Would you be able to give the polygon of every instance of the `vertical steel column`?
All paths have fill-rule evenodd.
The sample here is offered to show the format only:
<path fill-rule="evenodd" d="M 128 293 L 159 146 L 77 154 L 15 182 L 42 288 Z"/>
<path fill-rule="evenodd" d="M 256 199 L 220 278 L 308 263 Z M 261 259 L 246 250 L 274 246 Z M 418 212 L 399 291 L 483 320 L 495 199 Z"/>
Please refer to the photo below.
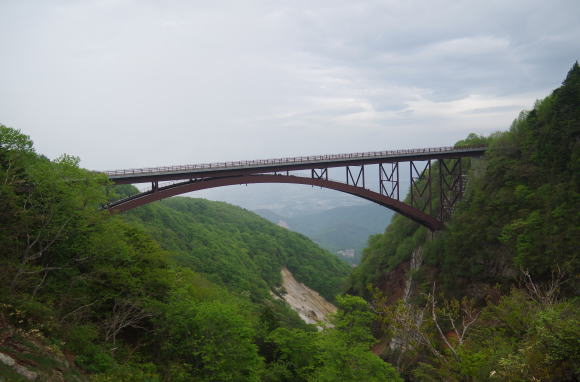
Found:
<path fill-rule="evenodd" d="M 399 162 L 396 162 L 396 180 L 397 196 L 397 200 L 400 200 L 400 194 L 399 171 Z"/>
<path fill-rule="evenodd" d="M 432 182 L 431 165 L 431 161 L 429 160 L 427 164 L 426 169 L 428 177 L 428 195 L 426 203 L 430 204 L 429 205 L 429 214 L 433 216 L 432 189 Z"/>
<path fill-rule="evenodd" d="M 439 159 L 439 175 L 440 197 L 440 220 L 444 222 L 452 215 L 456 204 L 463 197 L 464 187 L 462 167 L 462 162 L 461 158 L 452 158 L 447 160 Z"/>
<path fill-rule="evenodd" d="M 411 205 L 426 213 L 427 206 L 430 215 L 432 215 L 432 199 L 431 162 L 429 159 L 421 172 L 418 171 L 414 161 L 410 161 L 410 181 Z"/>
<path fill-rule="evenodd" d="M 350 170 L 350 166 L 346 166 L 346 181 L 347 185 L 351 185 L 352 181 L 352 185 L 358 187 L 360 182 L 362 181 L 362 188 L 366 187 L 365 186 L 365 184 L 364 165 L 361 165 L 356 178 L 353 175 L 352 171 Z"/>
<path fill-rule="evenodd" d="M 438 161 L 439 173 L 439 185 L 440 201 L 440 205 L 439 218 L 443 223 L 445 220 L 445 199 L 446 199 L 444 183 L 446 183 L 444 175 L 444 169 L 445 165 L 443 159 L 439 159 Z"/>
<path fill-rule="evenodd" d="M 379 166 L 379 193 L 388 197 L 393 198 L 396 196 L 396 200 L 400 200 L 399 189 L 399 162 L 390 162 L 391 168 L 389 172 L 385 171 L 384 164 L 380 163 Z"/>
<path fill-rule="evenodd" d="M 459 198 L 461 199 L 463 196 L 465 190 L 464 186 L 462 164 L 462 158 L 458 158 L 459 164 L 459 184 L 460 194 Z"/>
<path fill-rule="evenodd" d="M 321 179 L 328 180 L 328 169 L 326 168 L 317 169 L 321 171 L 319 172 L 315 168 L 311 169 L 311 175 L 312 179 Z"/>

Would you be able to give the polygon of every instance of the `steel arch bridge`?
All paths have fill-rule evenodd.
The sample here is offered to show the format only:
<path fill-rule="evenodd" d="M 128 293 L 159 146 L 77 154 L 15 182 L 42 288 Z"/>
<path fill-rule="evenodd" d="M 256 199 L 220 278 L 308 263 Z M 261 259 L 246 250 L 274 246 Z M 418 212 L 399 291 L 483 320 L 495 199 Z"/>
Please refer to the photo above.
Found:
<path fill-rule="evenodd" d="M 311 185 L 347 193 L 376 203 L 393 210 L 425 226 L 433 231 L 442 229 L 457 202 L 461 199 L 465 188 L 465 177 L 462 164 L 462 159 L 483 156 L 487 147 L 443 147 L 313 156 L 175 166 L 110 171 L 104 172 L 114 184 L 152 183 L 150 190 L 113 202 L 105 206 L 110 212 L 120 212 L 172 196 L 199 190 L 232 185 L 267 183 L 282 183 Z M 400 199 L 400 174 L 399 167 L 401 163 L 409 163 L 410 199 L 406 202 Z M 377 166 L 378 172 L 378 190 L 373 190 L 368 186 L 369 168 Z M 343 168 L 344 181 L 329 179 L 329 170 Z M 432 209 L 433 199 L 433 184 L 438 188 L 440 208 L 435 213 Z M 434 179 L 432 169 L 433 165 L 438 166 L 438 179 Z"/>

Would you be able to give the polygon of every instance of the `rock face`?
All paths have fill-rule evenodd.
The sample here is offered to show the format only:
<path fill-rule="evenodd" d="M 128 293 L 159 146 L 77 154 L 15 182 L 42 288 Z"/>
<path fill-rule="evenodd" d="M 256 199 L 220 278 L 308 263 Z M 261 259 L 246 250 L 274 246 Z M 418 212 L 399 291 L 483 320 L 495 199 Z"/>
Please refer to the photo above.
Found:
<path fill-rule="evenodd" d="M 395 268 L 388 272 L 383 273 L 380 279 L 379 284 L 381 291 L 387 298 L 387 303 L 392 304 L 399 300 L 408 301 L 414 291 L 413 273 L 421 268 L 423 261 L 423 247 L 420 246 L 414 249 L 409 260 L 399 263 Z M 406 347 L 408 339 L 406 339 L 404 334 L 395 331 L 391 339 L 381 338 L 378 343 L 373 346 L 372 350 L 374 354 L 381 355 L 388 347 L 391 351 L 396 352 Z M 420 322 L 423 318 L 422 314 L 415 318 Z"/>
<path fill-rule="evenodd" d="M 0 361 L 8 366 L 13 368 L 15 372 L 19 374 L 25 378 L 32 381 L 37 379 L 38 375 L 37 373 L 29 370 L 25 367 L 17 363 L 14 358 L 6 354 L 0 352 Z M 2 377 L 0 377 L 0 381 L 3 381 Z"/>
<path fill-rule="evenodd" d="M 409 259 L 400 263 L 391 270 L 382 274 L 377 284 L 384 295 L 387 296 L 387 302 L 391 304 L 401 299 L 406 302 L 414 292 L 413 276 L 414 272 L 419 270 L 423 263 L 423 247 L 419 246 L 413 250 Z M 430 241 L 431 236 L 428 236 L 426 241 Z"/>
<path fill-rule="evenodd" d="M 320 327 L 327 324 L 327 316 L 332 313 L 336 312 L 337 308 L 326 300 L 315 291 L 306 286 L 295 279 L 292 274 L 286 267 L 281 270 L 283 294 L 274 297 L 280 298 L 286 302 L 298 313 L 302 320 L 309 324 L 314 324 Z"/>
<path fill-rule="evenodd" d="M 43 336 L 38 329 L 30 329 L 26 330 L 16 327 L 3 317 L 0 311 L 0 382 L 7 382 L 17 380 L 61 382 L 59 381 L 81 382 L 87 380 L 83 373 L 70 362 L 57 344 Z M 12 305 L 4 304 L 4 308 L 8 307 L 12 309 Z"/>

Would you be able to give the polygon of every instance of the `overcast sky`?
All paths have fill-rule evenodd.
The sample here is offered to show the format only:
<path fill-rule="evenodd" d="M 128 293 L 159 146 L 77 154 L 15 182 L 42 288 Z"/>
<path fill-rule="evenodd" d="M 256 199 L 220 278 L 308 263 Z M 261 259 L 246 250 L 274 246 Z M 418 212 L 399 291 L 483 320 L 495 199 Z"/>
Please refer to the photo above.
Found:
<path fill-rule="evenodd" d="M 84 167 L 103 170 L 134 167 L 418 147 L 451 145 L 471 132 L 484 134 L 507 129 L 521 109 L 527 109 L 559 85 L 574 61 L 580 59 L 580 0 L 394 1 L 274 1 L 46 0 L 0 0 L 0 122 L 32 136 L 38 151 L 52 158 L 64 152 L 80 156 Z"/>

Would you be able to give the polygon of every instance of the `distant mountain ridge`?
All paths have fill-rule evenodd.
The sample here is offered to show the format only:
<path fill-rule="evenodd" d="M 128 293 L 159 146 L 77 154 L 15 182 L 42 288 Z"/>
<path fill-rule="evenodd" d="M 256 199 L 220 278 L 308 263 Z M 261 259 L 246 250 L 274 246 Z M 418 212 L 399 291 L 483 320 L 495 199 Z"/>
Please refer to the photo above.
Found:
<path fill-rule="evenodd" d="M 255 210 L 256 213 L 272 222 L 282 226 L 286 224 L 289 229 L 305 235 L 324 248 L 335 253 L 342 251 L 355 250 L 356 255 L 352 257 L 338 254 L 346 261 L 353 264 L 357 264 L 362 250 L 367 244 L 369 236 L 375 234 L 383 232 L 385 227 L 389 224 L 394 212 L 378 205 L 372 204 L 338 207 L 328 210 L 292 216 L 283 216 L 267 209 Z"/>

